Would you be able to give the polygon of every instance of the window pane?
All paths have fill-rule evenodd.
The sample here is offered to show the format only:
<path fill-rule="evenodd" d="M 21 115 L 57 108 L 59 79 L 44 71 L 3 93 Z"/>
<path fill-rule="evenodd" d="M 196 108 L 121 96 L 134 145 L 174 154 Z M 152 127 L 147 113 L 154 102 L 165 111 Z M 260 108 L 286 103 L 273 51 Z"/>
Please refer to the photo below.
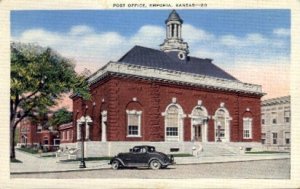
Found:
<path fill-rule="evenodd" d="M 289 111 L 285 111 L 284 113 L 284 117 L 290 117 L 290 112 Z"/>
<path fill-rule="evenodd" d="M 250 118 L 244 118 L 243 123 L 243 137 L 246 138 L 251 138 L 252 136 L 251 137 L 252 127 L 252 119 Z"/>
<path fill-rule="evenodd" d="M 129 114 L 128 117 L 128 125 L 138 125 L 138 121 L 139 115 L 135 114 Z"/>
<path fill-rule="evenodd" d="M 140 124 L 139 120 L 141 115 L 139 114 L 127 114 L 128 118 L 128 135 L 132 135 L 139 136 L 140 134 Z"/>
<path fill-rule="evenodd" d="M 128 135 L 138 135 L 138 126 L 136 125 L 129 125 Z"/>
<path fill-rule="evenodd" d="M 166 130 L 166 135 L 169 136 L 178 136 L 178 127 L 167 127 Z"/>
<path fill-rule="evenodd" d="M 170 106 L 167 111 L 166 120 L 166 126 L 169 127 L 178 127 L 178 108 L 175 106 Z"/>

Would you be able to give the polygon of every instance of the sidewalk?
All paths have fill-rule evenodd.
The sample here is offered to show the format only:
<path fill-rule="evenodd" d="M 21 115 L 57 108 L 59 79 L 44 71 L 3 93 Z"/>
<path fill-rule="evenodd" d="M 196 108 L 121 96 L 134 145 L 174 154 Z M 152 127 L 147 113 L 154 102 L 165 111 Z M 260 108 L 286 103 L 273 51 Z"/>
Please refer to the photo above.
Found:
<path fill-rule="evenodd" d="M 79 161 L 61 162 L 57 162 L 57 159 L 53 157 L 41 157 L 16 150 L 16 155 L 19 160 L 24 163 L 10 163 L 11 174 L 38 173 L 64 172 L 79 171 L 85 171 L 103 169 L 110 169 L 110 165 L 108 165 L 109 161 L 108 160 L 96 161 L 86 161 L 86 169 L 79 168 Z M 221 163 L 232 162 L 251 161 L 281 159 L 286 159 L 290 158 L 290 154 L 260 154 L 250 155 L 244 154 L 246 155 L 219 156 L 209 157 L 201 157 L 197 158 L 195 157 L 175 157 L 175 161 L 177 165 L 194 164 Z"/>

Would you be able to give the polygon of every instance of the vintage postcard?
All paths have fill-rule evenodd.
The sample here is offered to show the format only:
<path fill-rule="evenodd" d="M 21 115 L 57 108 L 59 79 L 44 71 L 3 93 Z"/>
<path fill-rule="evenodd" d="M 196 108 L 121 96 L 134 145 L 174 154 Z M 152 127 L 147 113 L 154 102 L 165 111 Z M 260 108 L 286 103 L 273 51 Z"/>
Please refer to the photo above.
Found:
<path fill-rule="evenodd" d="M 13 2 L 3 1 L 1 6 L 3 46 L 3 78 L 1 82 L 5 94 L 2 99 L 5 105 L 1 108 L 3 137 L 3 172 L 1 176 L 4 188 L 84 188 L 91 187 L 118 188 L 216 188 L 240 187 L 273 188 L 279 187 L 296 188 L 300 186 L 297 148 L 299 144 L 297 122 L 297 98 L 299 61 L 297 37 L 299 19 L 299 1 L 283 2 L 239 2 L 185 1 L 171 2 L 152 1 L 143 2 L 131 1 L 94 2 L 75 1 L 71 4 L 67 1 L 53 2 L 17 1 Z"/>

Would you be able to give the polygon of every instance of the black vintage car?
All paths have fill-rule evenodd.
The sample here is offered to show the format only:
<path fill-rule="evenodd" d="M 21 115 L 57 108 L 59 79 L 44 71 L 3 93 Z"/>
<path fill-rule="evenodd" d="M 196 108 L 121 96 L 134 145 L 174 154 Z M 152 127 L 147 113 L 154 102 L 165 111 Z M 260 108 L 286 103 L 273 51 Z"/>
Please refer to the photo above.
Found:
<path fill-rule="evenodd" d="M 120 153 L 111 160 L 109 164 L 111 164 L 112 169 L 117 169 L 121 167 L 149 167 L 153 169 L 156 169 L 165 168 L 169 165 L 174 164 L 174 157 L 171 155 L 169 156 L 161 152 L 157 152 L 153 146 L 149 146 L 143 145 L 145 146 L 136 146 L 131 149 L 129 153 Z"/>

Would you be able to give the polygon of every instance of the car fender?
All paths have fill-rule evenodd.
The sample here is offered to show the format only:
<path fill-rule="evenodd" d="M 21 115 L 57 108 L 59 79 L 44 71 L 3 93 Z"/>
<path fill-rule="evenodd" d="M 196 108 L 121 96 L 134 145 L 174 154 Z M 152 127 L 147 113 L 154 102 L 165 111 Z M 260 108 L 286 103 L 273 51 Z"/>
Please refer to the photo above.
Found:
<path fill-rule="evenodd" d="M 165 164 L 162 160 L 161 162 L 161 159 L 156 157 L 154 157 L 150 158 L 150 160 L 148 161 L 148 165 L 150 165 L 150 162 L 153 160 L 158 160 L 162 165 L 166 165 Z"/>
<path fill-rule="evenodd" d="M 125 166 L 124 162 L 122 161 L 123 160 L 117 157 L 116 157 L 112 159 L 111 162 L 111 163 L 115 160 L 116 160 L 120 162 L 122 166 Z"/>

